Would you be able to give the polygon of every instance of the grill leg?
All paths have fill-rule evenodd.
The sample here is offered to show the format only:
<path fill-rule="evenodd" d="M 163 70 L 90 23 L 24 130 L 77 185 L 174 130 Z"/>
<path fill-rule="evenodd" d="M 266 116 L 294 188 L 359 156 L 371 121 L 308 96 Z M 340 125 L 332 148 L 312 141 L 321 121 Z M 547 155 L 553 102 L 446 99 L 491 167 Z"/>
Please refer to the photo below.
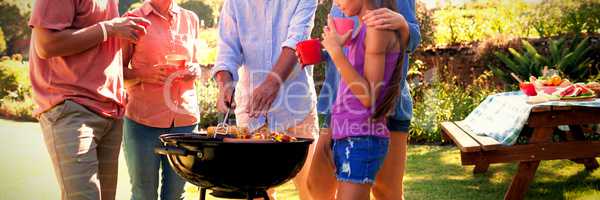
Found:
<path fill-rule="evenodd" d="M 264 200 L 270 200 L 269 196 L 267 192 L 266 192 L 262 194 L 264 195 L 263 196 Z"/>
<path fill-rule="evenodd" d="M 198 186 L 200 193 L 200 200 L 205 200 L 206 198 L 206 191 L 207 189 L 199 187 Z"/>
<path fill-rule="evenodd" d="M 248 200 L 252 200 L 256 197 L 261 197 L 265 200 L 270 200 L 269 196 L 267 192 L 248 192 L 247 199 Z"/>

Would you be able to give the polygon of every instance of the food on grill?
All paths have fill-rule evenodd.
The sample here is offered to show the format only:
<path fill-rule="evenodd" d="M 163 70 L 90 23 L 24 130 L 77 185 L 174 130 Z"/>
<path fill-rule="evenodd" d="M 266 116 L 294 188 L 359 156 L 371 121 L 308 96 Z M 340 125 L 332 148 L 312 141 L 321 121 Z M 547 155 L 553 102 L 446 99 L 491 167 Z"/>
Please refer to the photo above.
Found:
<path fill-rule="evenodd" d="M 260 128 L 252 133 L 249 132 L 247 127 L 243 127 L 229 126 L 228 131 L 227 128 L 207 127 L 207 134 L 210 135 L 218 134 L 222 134 L 226 135 L 227 141 L 240 141 L 240 139 L 245 140 L 250 140 L 258 142 L 263 141 L 288 142 L 297 141 L 297 138 L 290 136 L 286 134 L 273 131 L 269 131 L 269 129 L 265 127 Z"/>
<path fill-rule="evenodd" d="M 210 135 L 212 135 L 216 133 L 223 134 L 230 134 L 237 135 L 244 134 L 248 134 L 248 128 L 244 127 L 231 126 L 227 127 L 221 127 L 209 126 L 207 129 L 207 133 Z"/>
<path fill-rule="evenodd" d="M 266 140 L 280 142 L 288 142 L 297 141 L 297 138 L 281 133 L 273 132 L 272 132 L 270 134 L 260 133 L 249 134 L 245 134 L 239 135 L 238 139 L 242 139 L 259 140 Z"/>

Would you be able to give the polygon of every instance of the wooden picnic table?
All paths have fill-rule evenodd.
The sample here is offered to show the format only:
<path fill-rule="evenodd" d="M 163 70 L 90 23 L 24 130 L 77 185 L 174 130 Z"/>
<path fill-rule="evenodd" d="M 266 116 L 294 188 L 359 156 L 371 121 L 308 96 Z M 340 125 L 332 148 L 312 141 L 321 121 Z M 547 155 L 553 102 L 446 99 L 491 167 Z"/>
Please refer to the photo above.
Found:
<path fill-rule="evenodd" d="M 518 168 L 506 193 L 504 199 L 510 200 L 523 199 L 539 165 L 540 161 L 547 160 L 567 159 L 585 165 L 586 170 L 593 170 L 599 167 L 596 157 L 600 156 L 600 141 L 589 141 L 584 138 L 584 125 L 593 124 L 600 124 L 600 108 L 573 106 L 536 106 L 531 110 L 526 126 L 533 130 L 527 144 L 517 144 L 509 146 L 501 144 L 493 138 L 475 134 L 460 122 L 445 122 L 441 124 L 445 137 L 452 140 L 461 149 L 461 159 L 462 165 L 475 165 L 474 173 L 481 173 L 486 172 L 490 164 L 499 163 L 518 162 Z M 558 130 L 558 125 L 568 125 L 570 130 L 566 133 Z M 555 131 L 559 131 L 561 140 L 555 140 L 553 136 Z"/>

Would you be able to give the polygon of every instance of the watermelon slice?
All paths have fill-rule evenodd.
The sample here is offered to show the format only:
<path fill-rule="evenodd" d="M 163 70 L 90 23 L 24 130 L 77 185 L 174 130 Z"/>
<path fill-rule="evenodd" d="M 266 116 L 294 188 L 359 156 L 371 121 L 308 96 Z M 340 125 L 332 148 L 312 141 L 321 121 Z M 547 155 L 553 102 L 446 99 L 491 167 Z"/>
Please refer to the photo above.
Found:
<path fill-rule="evenodd" d="M 576 97 L 580 95 L 582 91 L 581 92 L 581 88 L 577 87 L 576 87 L 574 92 L 572 92 L 574 93 L 568 96 L 571 97 Z"/>
<path fill-rule="evenodd" d="M 582 95 L 586 95 L 591 94 L 589 95 L 593 94 L 593 91 L 592 91 L 588 88 L 582 85 L 578 85 L 578 86 L 582 91 Z"/>
<path fill-rule="evenodd" d="M 558 96 L 562 99 L 573 99 L 591 97 L 595 96 L 594 92 L 588 88 L 583 85 L 579 84 L 575 84 L 557 91 L 552 95 Z"/>
<path fill-rule="evenodd" d="M 576 92 L 576 87 L 573 85 L 570 86 L 556 92 L 560 93 L 558 95 L 561 97 L 569 96 L 573 96 Z"/>

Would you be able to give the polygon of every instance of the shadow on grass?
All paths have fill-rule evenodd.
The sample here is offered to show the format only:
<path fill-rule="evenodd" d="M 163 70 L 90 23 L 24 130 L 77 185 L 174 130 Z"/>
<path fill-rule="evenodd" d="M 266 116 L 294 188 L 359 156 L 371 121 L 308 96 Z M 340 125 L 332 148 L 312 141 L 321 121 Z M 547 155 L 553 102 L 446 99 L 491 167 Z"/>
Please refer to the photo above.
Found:
<path fill-rule="evenodd" d="M 505 193 L 509 186 L 516 171 L 516 163 L 500 164 L 493 164 L 485 174 L 472 174 L 473 166 L 460 166 L 460 152 L 453 146 L 414 146 L 409 149 L 405 182 L 405 195 L 407 199 L 503 199 Z M 525 199 L 568 199 L 579 198 L 590 195 L 590 199 L 600 199 L 600 173 L 594 173 L 585 171 L 583 166 L 569 161 L 542 161 L 535 178 L 529 189 Z"/>

